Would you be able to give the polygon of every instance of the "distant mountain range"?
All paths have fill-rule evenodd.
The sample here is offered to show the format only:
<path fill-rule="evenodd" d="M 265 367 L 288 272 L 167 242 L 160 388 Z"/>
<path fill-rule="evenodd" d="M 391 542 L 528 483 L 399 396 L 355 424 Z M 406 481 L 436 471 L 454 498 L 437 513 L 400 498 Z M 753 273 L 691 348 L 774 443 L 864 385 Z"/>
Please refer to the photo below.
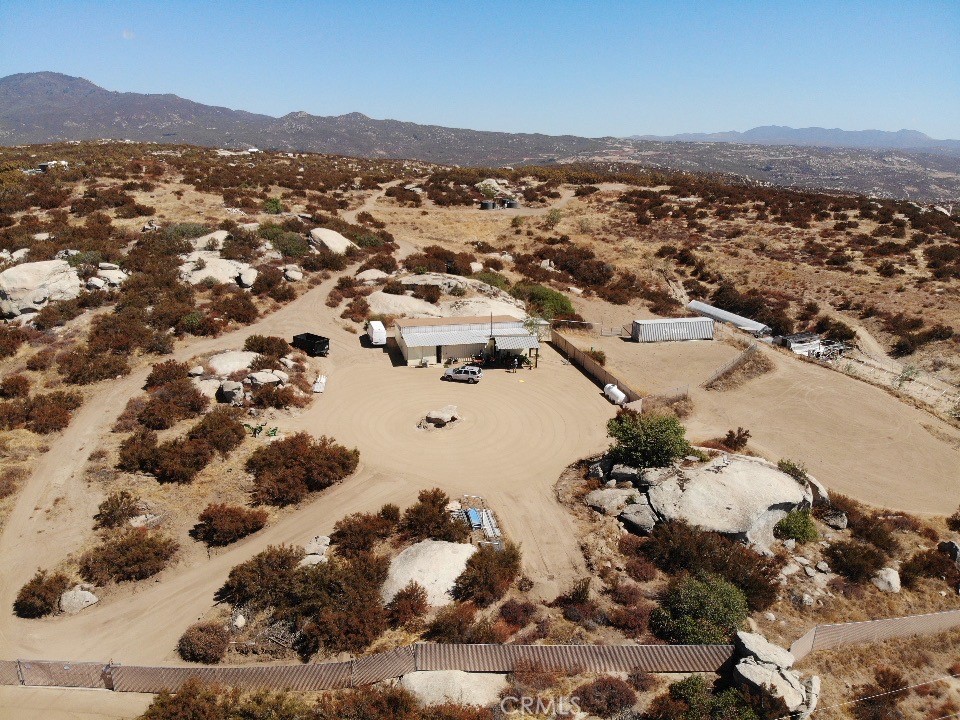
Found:
<path fill-rule="evenodd" d="M 901 150 L 960 154 L 960 140 L 938 140 L 916 130 L 883 131 L 873 130 L 854 131 L 816 127 L 796 128 L 785 126 L 759 126 L 743 132 L 734 131 L 711 133 L 690 133 L 667 136 L 641 135 L 632 136 L 628 139 L 674 142 L 732 143 L 762 145 L 783 145 L 881 150 Z"/>
<path fill-rule="evenodd" d="M 930 202 L 960 203 L 960 141 L 936 141 L 919 132 L 850 131 L 769 127 L 738 133 L 625 138 L 490 132 L 370 118 L 357 112 L 338 116 L 318 116 L 299 111 L 276 117 L 198 103 L 170 94 L 145 94 L 109 91 L 83 79 L 50 71 L 0 77 L 0 145 L 36 144 L 105 138 L 230 148 L 258 147 L 262 149 L 318 152 L 358 157 L 410 159 L 449 165 L 491 166 L 599 161 L 613 167 L 641 166 L 658 169 L 721 173 L 738 176 L 759 183 L 845 191 Z"/>
<path fill-rule="evenodd" d="M 604 140 L 578 137 L 477 131 L 370 118 L 357 112 L 338 116 L 318 116 L 296 111 L 279 118 L 193 102 L 171 94 L 145 94 L 107 91 L 87 80 L 51 72 L 10 75 L 0 79 L 0 144 L 46 143 L 55 141 L 112 138 L 225 147 L 257 146 L 261 148 L 319 152 L 351 156 L 406 158 L 446 164 L 497 165 L 507 162 L 546 161 L 604 147 Z"/>

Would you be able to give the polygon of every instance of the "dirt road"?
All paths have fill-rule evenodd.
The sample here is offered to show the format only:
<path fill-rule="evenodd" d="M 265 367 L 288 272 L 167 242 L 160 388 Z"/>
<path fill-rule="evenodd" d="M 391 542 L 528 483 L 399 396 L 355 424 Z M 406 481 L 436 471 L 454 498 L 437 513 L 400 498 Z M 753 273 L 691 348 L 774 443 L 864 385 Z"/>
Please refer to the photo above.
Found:
<path fill-rule="evenodd" d="M 478 387 L 441 383 L 438 370 L 393 367 L 383 351 L 361 347 L 358 335 L 346 332 L 323 302 L 332 279 L 257 324 L 218 338 L 188 343 L 174 354 L 180 360 L 211 351 L 240 347 L 245 337 L 255 333 L 291 336 L 296 331 L 315 330 L 331 336 L 332 355 L 321 363 L 329 388 L 304 414 L 280 423 L 282 433 L 304 429 L 317 434 L 327 433 L 362 450 L 359 472 L 256 535 L 199 565 L 172 568 L 153 581 L 125 587 L 115 596 L 77 616 L 25 622 L 6 612 L 0 614 L 0 657 L 59 658 L 145 662 L 172 661 L 175 642 L 183 629 L 213 606 L 213 594 L 231 568 L 271 544 L 299 542 L 331 530 L 334 522 L 347 513 L 376 509 L 385 502 L 409 505 L 420 489 L 439 485 L 451 494 L 482 494 L 497 511 L 507 535 L 523 543 L 525 568 L 542 594 L 550 597 L 584 571 L 568 516 L 552 495 L 552 486 L 566 464 L 605 447 L 604 422 L 613 412 L 595 387 L 549 349 L 544 351 L 539 370 L 516 373 L 491 372 Z M 18 589 L 38 567 L 50 567 L 63 560 L 88 532 L 98 497 L 90 494 L 80 478 L 84 463 L 131 396 L 139 392 L 146 376 L 144 371 L 105 385 L 43 457 L 26 485 L 0 539 L 0 565 L 6 569 L 1 604 L 8 609 Z M 416 423 L 427 411 L 449 403 L 461 405 L 463 424 L 432 433 L 416 430 Z M 76 503 L 67 515 L 51 520 L 47 511 L 62 496 L 60 503 Z"/>

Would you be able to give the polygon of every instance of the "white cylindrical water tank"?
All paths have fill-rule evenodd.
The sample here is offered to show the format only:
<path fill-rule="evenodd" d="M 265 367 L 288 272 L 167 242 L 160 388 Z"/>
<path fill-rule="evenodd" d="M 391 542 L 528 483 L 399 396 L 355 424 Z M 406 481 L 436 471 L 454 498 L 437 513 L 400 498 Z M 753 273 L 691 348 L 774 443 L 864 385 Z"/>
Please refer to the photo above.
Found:
<path fill-rule="evenodd" d="M 604 393 L 610 401 L 617 405 L 622 405 L 626 399 L 625 393 L 619 389 L 616 385 L 611 383 L 604 387 Z"/>

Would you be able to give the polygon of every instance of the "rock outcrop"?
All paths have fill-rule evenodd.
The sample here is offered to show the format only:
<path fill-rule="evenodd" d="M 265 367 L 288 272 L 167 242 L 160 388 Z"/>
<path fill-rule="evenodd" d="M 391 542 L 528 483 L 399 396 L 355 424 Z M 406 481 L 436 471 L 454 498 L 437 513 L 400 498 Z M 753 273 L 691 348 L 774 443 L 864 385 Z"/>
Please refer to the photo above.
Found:
<path fill-rule="evenodd" d="M 733 668 L 733 682 L 743 688 L 751 695 L 765 696 L 772 704 L 782 703 L 788 712 L 797 713 L 802 717 L 809 717 L 819 698 L 820 692 L 820 678 L 814 675 L 804 683 L 799 673 L 791 669 L 795 661 L 794 656 L 786 649 L 769 642 L 764 636 L 755 633 L 737 632 L 734 642 L 736 663 Z"/>
<path fill-rule="evenodd" d="M 587 505 L 606 515 L 618 515 L 627 505 L 638 502 L 642 494 L 631 488 L 602 488 L 589 492 L 584 499 Z"/>
<path fill-rule="evenodd" d="M 765 637 L 759 634 L 740 631 L 736 633 L 734 640 L 735 647 L 739 657 L 751 657 L 762 663 L 770 663 L 782 668 L 791 668 L 795 662 L 793 654 L 789 651 L 768 641 Z"/>
<path fill-rule="evenodd" d="M 403 551 L 393 559 L 381 592 L 384 602 L 388 602 L 404 587 L 410 582 L 415 581 L 425 588 L 429 605 L 441 606 L 452 602 L 451 592 L 459 575 L 464 571 L 468 560 L 477 549 L 470 544 L 431 540 L 424 540 L 413 545 Z"/>
<path fill-rule="evenodd" d="M 241 276 L 245 274 L 248 279 L 250 271 L 256 272 L 249 264 L 223 258 L 216 251 L 196 250 L 183 257 L 184 262 L 180 266 L 180 278 L 191 285 L 200 284 L 209 278 L 218 283 L 222 284 L 235 283 L 239 284 Z M 254 280 L 250 280 L 251 285 Z"/>
<path fill-rule="evenodd" d="M 336 254 L 345 254 L 349 249 L 357 247 L 356 244 L 338 232 L 327 228 L 315 228 L 310 231 L 310 242 L 315 246 L 324 248 Z"/>
<path fill-rule="evenodd" d="M 620 513 L 619 518 L 624 524 L 628 530 L 637 534 L 646 535 L 650 533 L 657 523 L 657 519 L 646 497 L 642 496 L 643 502 L 636 503 L 625 505 Z"/>
<path fill-rule="evenodd" d="M 901 592 L 901 581 L 898 571 L 889 567 L 885 567 L 878 572 L 876 576 L 872 579 L 872 583 L 882 592 L 897 593 Z"/>
<path fill-rule="evenodd" d="M 68 614 L 75 614 L 99 602 L 99 598 L 92 592 L 78 586 L 73 589 L 65 591 L 61 596 L 59 602 L 61 611 Z"/>
<path fill-rule="evenodd" d="M 408 674 L 400 678 L 399 685 L 413 694 L 423 705 L 432 705 L 446 703 L 452 703 L 485 707 L 498 703 L 501 692 L 507 687 L 506 676 L 502 674 L 486 673 L 473 673 L 457 670 L 440 670 L 438 671 L 422 671 Z"/>
<path fill-rule="evenodd" d="M 743 541 L 766 553 L 774 542 L 773 528 L 791 509 L 811 507 L 815 494 L 810 484 L 798 481 L 769 462 L 755 457 L 740 455 L 724 455 L 707 462 L 679 463 L 669 467 L 640 469 L 612 463 L 607 456 L 590 464 L 587 476 L 606 483 L 607 487 L 592 491 L 585 498 L 585 503 L 607 515 L 618 515 L 626 527 L 633 532 L 646 533 L 659 521 L 682 520 L 699 529 L 718 532 Z"/>
<path fill-rule="evenodd" d="M 810 486 L 804 486 L 772 464 L 757 458 L 736 455 L 718 458 L 705 464 L 677 470 L 673 476 L 648 491 L 650 503 L 657 515 L 665 519 L 681 519 L 703 530 L 714 531 L 765 546 L 773 541 L 773 528 L 789 511 L 798 507 L 809 507 L 812 501 Z"/>
<path fill-rule="evenodd" d="M 210 357 L 207 364 L 213 374 L 220 376 L 227 376 L 235 372 L 248 369 L 253 362 L 258 357 L 258 353 L 247 351 L 228 351 Z"/>
<path fill-rule="evenodd" d="M 0 313 L 7 317 L 14 317 L 25 314 L 38 312 L 50 301 L 70 300 L 78 297 L 83 286 L 75 269 L 65 259 L 18 264 L 0 272 Z"/>
<path fill-rule="evenodd" d="M 216 394 L 216 400 L 221 403 L 242 404 L 245 396 L 245 389 L 242 383 L 231 381 L 222 381 L 220 384 Z"/>
<path fill-rule="evenodd" d="M 428 412 L 425 417 L 426 423 L 438 427 L 444 427 L 448 424 L 453 422 L 459 419 L 459 411 L 457 405 L 447 405 L 442 408 Z"/>

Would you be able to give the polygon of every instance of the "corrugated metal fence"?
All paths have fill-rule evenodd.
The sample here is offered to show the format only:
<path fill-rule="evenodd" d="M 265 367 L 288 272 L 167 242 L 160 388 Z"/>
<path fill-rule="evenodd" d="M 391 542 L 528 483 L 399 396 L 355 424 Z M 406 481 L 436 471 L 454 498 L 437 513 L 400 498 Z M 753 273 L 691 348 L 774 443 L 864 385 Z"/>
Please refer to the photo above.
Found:
<path fill-rule="evenodd" d="M 573 673 L 584 671 L 609 672 L 639 670 L 650 672 L 715 672 L 731 658 L 734 649 L 727 645 L 700 646 L 640 645 L 608 646 L 454 645 L 417 644 L 342 662 L 272 666 L 200 666 L 158 667 L 48 661 L 7 661 L 0 663 L 0 684 L 11 685 L 99 688 L 125 692 L 155 693 L 164 690 L 175 691 L 190 678 L 246 689 L 282 689 L 312 691 L 359 687 L 421 670 L 463 670 L 471 672 L 510 672 L 521 662 Z"/>
<path fill-rule="evenodd" d="M 819 625 L 794 642 L 791 647 L 791 651 L 798 660 L 817 650 L 833 649 L 841 646 L 874 643 L 890 639 L 921 635 L 933 635 L 960 627 L 960 609 L 942 612 L 852 623 Z"/>
<path fill-rule="evenodd" d="M 671 645 L 497 645 L 417 644 L 344 662 L 288 665 L 227 667 L 217 666 L 146 667 L 84 662 L 46 661 L 0 661 L 0 685 L 46 686 L 96 688 L 126 692 L 156 693 L 165 690 L 175 691 L 190 678 L 246 689 L 284 689 L 312 691 L 358 687 L 421 670 L 462 670 L 470 672 L 511 672 L 520 662 L 569 673 L 588 672 L 716 672 L 733 657 L 732 645 L 675 646 Z M 799 660 L 814 651 L 915 635 L 931 635 L 960 627 L 960 610 L 864 622 L 817 626 L 793 643 L 791 651 Z"/>
<path fill-rule="evenodd" d="M 471 672 L 511 672 L 520 662 L 533 663 L 543 668 L 572 673 L 585 672 L 623 672 L 633 670 L 649 672 L 715 672 L 732 657 L 734 647 L 727 645 L 675 646 L 667 645 L 586 645 L 568 646 L 546 645 L 464 645 L 423 644 L 415 646 L 417 670 L 445 670 L 456 669 Z"/>
<path fill-rule="evenodd" d="M 637 401 L 641 399 L 641 395 L 633 389 L 621 379 L 606 369 L 590 357 L 557 331 L 552 330 L 551 343 L 569 359 L 571 363 L 579 368 L 602 387 L 608 384 L 615 384 L 625 395 L 628 403 Z"/>

